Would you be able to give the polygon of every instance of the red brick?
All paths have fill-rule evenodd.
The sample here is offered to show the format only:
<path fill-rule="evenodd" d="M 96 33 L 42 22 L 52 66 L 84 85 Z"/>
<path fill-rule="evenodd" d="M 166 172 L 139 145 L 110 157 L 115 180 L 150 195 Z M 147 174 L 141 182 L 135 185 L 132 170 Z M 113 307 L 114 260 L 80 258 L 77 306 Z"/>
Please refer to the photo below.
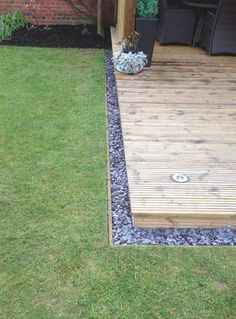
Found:
<path fill-rule="evenodd" d="M 79 20 L 83 20 L 83 18 L 87 18 L 85 10 L 82 6 L 75 10 L 73 8 L 66 0 L 52 0 L 48 1 L 42 0 L 36 0 L 40 5 L 34 8 L 34 5 L 25 5 L 30 1 L 24 0 L 0 0 L 0 14 L 9 12 L 20 11 L 24 15 L 28 22 L 35 24 L 75 24 Z M 114 6 L 115 0 L 104 0 L 104 20 L 105 24 L 113 24 L 114 20 Z M 93 6 L 94 0 L 85 0 L 90 6 L 90 11 L 93 12 L 94 16 L 96 15 L 96 7 Z M 72 0 L 73 3 L 76 3 L 76 0 Z"/>

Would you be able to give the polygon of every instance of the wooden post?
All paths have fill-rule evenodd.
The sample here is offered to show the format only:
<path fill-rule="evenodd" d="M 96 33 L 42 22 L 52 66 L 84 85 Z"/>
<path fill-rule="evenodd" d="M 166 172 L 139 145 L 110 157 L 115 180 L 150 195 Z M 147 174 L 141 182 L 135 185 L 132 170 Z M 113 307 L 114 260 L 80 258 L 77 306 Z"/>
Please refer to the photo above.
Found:
<path fill-rule="evenodd" d="M 104 36 L 103 18 L 103 2 L 102 0 L 98 0 L 97 3 L 97 34 L 101 36 Z"/>
<path fill-rule="evenodd" d="M 135 18 L 136 4 L 136 0 L 118 0 L 117 21 L 117 32 L 119 40 L 121 40 L 124 36 L 128 36 L 131 33 L 135 31 Z"/>

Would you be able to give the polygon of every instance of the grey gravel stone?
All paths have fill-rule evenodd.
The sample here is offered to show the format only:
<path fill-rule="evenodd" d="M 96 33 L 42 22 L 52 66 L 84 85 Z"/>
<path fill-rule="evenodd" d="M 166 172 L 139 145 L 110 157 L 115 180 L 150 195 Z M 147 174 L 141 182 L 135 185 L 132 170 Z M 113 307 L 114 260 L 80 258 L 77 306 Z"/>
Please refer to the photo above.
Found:
<path fill-rule="evenodd" d="M 133 227 L 131 215 L 126 167 L 121 127 L 119 109 L 113 65 L 111 60 L 112 54 L 110 50 L 106 50 L 105 56 L 106 62 L 106 74 L 108 129 L 109 147 L 110 163 L 111 190 L 112 218 L 112 226 L 113 244 L 118 245 L 132 245 L 136 244 L 149 245 L 188 245 L 197 246 L 236 245 L 236 231 L 229 228 L 209 229 L 196 228 L 192 229 L 170 228 L 146 229 Z"/>

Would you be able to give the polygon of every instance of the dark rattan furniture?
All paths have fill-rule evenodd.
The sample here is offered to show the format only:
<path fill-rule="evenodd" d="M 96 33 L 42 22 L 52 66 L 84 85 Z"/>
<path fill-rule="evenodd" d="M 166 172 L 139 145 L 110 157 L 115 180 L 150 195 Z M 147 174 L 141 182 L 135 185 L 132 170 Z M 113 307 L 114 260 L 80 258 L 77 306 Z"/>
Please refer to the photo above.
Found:
<path fill-rule="evenodd" d="M 188 7 L 192 8 L 196 10 L 196 17 L 197 15 L 196 21 L 196 25 L 193 40 L 193 46 L 194 46 L 199 42 L 202 28 L 204 21 L 207 8 L 208 9 L 212 10 L 216 10 L 217 9 L 219 4 L 219 0 L 182 0 L 181 3 L 187 7 Z"/>
<path fill-rule="evenodd" d="M 216 13 L 208 11 L 203 25 L 201 37 L 200 45 L 206 49 L 210 55 L 212 54 L 225 53 L 236 54 L 236 0 L 221 0 Z"/>
<path fill-rule="evenodd" d="M 160 44 L 177 43 L 181 43 L 191 45 L 192 43 L 192 39 L 194 30 L 195 20 L 195 14 L 194 10 L 186 8 L 181 5 L 180 0 L 160 0 L 159 5 L 159 24 L 157 34 L 157 40 L 159 40 Z"/>
<path fill-rule="evenodd" d="M 181 0 L 181 4 L 182 3 L 186 6 L 195 8 L 206 9 L 217 9 L 219 2 L 219 0 Z"/>

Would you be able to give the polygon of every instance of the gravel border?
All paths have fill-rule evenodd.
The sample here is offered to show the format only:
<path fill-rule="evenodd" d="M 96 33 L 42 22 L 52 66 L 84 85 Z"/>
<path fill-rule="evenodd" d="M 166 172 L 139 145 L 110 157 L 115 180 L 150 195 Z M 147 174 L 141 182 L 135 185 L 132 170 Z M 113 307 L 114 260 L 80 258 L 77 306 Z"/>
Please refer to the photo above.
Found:
<path fill-rule="evenodd" d="M 208 229 L 194 228 L 183 229 L 179 228 L 168 228 L 148 229 L 133 227 L 129 199 L 129 194 L 123 142 L 117 93 L 113 64 L 111 60 L 112 54 L 111 50 L 105 50 L 106 81 L 107 97 L 108 131 L 110 163 L 111 195 L 112 223 L 112 239 L 114 245 L 130 245 L 134 244 L 155 245 L 176 245 L 207 246 L 226 245 L 232 246 L 236 245 L 236 231 L 229 228 Z"/>

